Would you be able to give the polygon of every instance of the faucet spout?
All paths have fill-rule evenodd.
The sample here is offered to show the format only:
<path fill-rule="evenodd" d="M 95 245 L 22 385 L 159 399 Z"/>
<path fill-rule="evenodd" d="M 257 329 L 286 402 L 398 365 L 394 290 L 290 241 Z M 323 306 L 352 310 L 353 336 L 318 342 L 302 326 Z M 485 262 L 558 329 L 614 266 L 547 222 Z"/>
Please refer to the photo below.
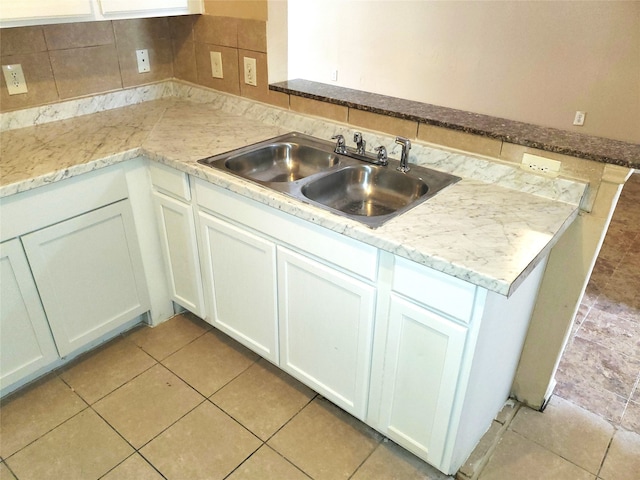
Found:
<path fill-rule="evenodd" d="M 402 145 L 402 149 L 400 162 L 400 166 L 397 167 L 397 170 L 404 173 L 409 172 L 410 168 L 408 164 L 409 156 L 409 152 L 411 148 L 411 143 L 409 139 L 402 137 L 396 137 L 395 143 Z"/>
<path fill-rule="evenodd" d="M 359 132 L 355 132 L 354 135 L 354 141 L 356 144 L 356 153 L 360 155 L 365 155 L 366 146 L 366 142 L 363 138 L 361 133 Z"/>

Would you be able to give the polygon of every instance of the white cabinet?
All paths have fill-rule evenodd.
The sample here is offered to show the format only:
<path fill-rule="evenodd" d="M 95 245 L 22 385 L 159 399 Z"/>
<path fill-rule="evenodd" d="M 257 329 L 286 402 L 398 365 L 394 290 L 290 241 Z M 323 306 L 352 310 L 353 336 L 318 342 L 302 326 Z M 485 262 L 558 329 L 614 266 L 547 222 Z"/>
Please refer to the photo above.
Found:
<path fill-rule="evenodd" d="M 278 251 L 278 271 L 280 327 L 281 368 L 302 381 L 357 418 L 364 419 L 366 413 L 371 357 L 371 347 L 375 301 L 375 288 L 365 283 L 317 261 L 279 246 Z"/>
<path fill-rule="evenodd" d="M 450 422 L 466 337 L 466 328 L 392 293 L 390 304 L 384 367 L 380 418 L 386 435 L 436 466 L 440 465 Z"/>
<path fill-rule="evenodd" d="M 206 289 L 210 304 L 210 315 L 211 323 L 243 344 L 274 363 L 278 364 L 276 265 L 276 248 L 273 242 L 206 213 L 199 212 L 203 248 L 202 257 Z"/>
<path fill-rule="evenodd" d="M 0 388 L 2 389 L 45 368 L 59 357 L 38 294 L 26 257 L 19 239 L 14 239 L 0 244 Z"/>
<path fill-rule="evenodd" d="M 169 292 L 173 301 L 201 318 L 205 318 L 205 312 L 202 282 L 201 278 L 194 215 L 191 205 L 154 191 L 154 201 L 165 268 L 169 285 Z"/>
<path fill-rule="evenodd" d="M 2 2 L 2 6 L 0 9 L 0 20 L 5 21 L 43 18 L 54 19 L 60 17 L 87 17 L 92 15 L 92 5 L 91 0 L 24 0 L 22 1 L 8 0 Z"/>
<path fill-rule="evenodd" d="M 99 0 L 100 2 L 101 9 L 104 14 L 133 12 L 150 11 L 175 10 L 187 10 L 189 6 L 189 0 Z"/>
<path fill-rule="evenodd" d="M 147 311 L 149 307 L 148 295 L 131 210 L 126 199 L 23 236 L 22 240 L 60 355 L 63 357 L 112 331 Z"/>

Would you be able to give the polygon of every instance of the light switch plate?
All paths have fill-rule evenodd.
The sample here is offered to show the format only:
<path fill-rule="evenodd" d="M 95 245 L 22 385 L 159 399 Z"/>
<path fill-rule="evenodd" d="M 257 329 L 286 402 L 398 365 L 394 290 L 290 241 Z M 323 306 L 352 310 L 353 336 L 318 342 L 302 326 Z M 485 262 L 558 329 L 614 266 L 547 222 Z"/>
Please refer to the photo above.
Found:
<path fill-rule="evenodd" d="M 21 64 L 13 64 L 9 65 L 2 65 L 2 68 L 9 95 L 12 95 L 28 93 L 26 82 Z"/>
<path fill-rule="evenodd" d="M 245 84 L 251 85 L 253 86 L 257 86 L 256 58 L 244 57 L 244 80 Z"/>
<path fill-rule="evenodd" d="M 223 77 L 223 70 L 221 52 L 211 51 L 210 52 L 211 65 L 212 73 L 212 77 L 222 79 Z"/>
<path fill-rule="evenodd" d="M 150 72 L 150 67 L 148 51 L 147 49 L 142 49 L 140 50 L 136 50 L 137 63 L 138 67 L 138 73 L 143 73 Z"/>

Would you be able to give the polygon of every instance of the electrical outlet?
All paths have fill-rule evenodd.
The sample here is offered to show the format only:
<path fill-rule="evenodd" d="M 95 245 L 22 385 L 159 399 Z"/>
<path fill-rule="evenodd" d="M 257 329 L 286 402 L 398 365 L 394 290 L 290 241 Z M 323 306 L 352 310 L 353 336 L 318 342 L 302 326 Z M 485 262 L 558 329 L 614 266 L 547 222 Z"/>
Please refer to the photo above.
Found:
<path fill-rule="evenodd" d="M 150 67 L 148 51 L 147 49 L 142 49 L 140 50 L 136 50 L 137 63 L 138 69 L 138 73 L 143 73 L 150 72 L 151 68 Z"/>
<path fill-rule="evenodd" d="M 26 82 L 21 64 L 14 64 L 10 65 L 2 65 L 2 68 L 9 95 L 12 95 L 28 93 Z"/>
<path fill-rule="evenodd" d="M 543 157 L 526 153 L 524 153 L 522 158 L 521 169 L 554 177 L 558 175 L 561 168 L 561 162 Z"/>
<path fill-rule="evenodd" d="M 580 111 L 576 111 L 573 123 L 574 126 L 583 126 L 585 121 L 586 113 L 587 112 Z"/>
<path fill-rule="evenodd" d="M 329 73 L 331 73 L 330 77 L 331 81 L 337 82 L 338 78 L 338 69 L 334 69 Z"/>
<path fill-rule="evenodd" d="M 248 57 L 244 57 L 244 80 L 245 84 L 251 85 L 253 86 L 257 86 L 256 59 Z"/>
<path fill-rule="evenodd" d="M 221 52 L 210 51 L 210 56 L 212 73 L 212 77 L 222 79 L 223 77 L 223 72 Z"/>

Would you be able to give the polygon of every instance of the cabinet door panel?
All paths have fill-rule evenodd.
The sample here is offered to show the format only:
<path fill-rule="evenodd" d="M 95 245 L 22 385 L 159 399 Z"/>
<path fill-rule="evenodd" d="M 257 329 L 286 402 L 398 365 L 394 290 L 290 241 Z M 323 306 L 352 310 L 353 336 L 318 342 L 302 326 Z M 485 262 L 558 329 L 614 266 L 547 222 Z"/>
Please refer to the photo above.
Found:
<path fill-rule="evenodd" d="M 392 294 L 384 371 L 381 413 L 382 422 L 388 436 L 437 466 L 443 455 L 449 421 L 453 405 L 466 334 L 466 328 L 443 318 L 429 311 Z"/>
<path fill-rule="evenodd" d="M 188 0 L 100 0 L 102 12 L 106 14 L 113 13 L 121 13 L 141 11 L 147 11 L 175 9 L 188 9 Z"/>
<path fill-rule="evenodd" d="M 160 230 L 160 237 L 171 295 L 173 301 L 202 318 L 205 316 L 205 310 L 197 244 L 195 236 L 195 223 L 191 206 L 161 194 L 154 193 L 156 213 Z"/>
<path fill-rule="evenodd" d="M 278 272 L 280 311 L 281 367 L 347 411 L 361 419 L 365 417 L 368 392 L 375 291 L 373 287 L 311 259 L 279 246 L 278 251 Z"/>
<path fill-rule="evenodd" d="M 128 201 L 122 201 L 23 236 L 23 242 L 60 355 L 64 356 L 100 337 L 149 310 L 148 294 L 132 216 Z"/>
<path fill-rule="evenodd" d="M 16 239 L 0 244 L 0 385 L 2 389 L 15 383 L 53 362 L 59 357 L 26 258 L 19 240 Z"/>
<path fill-rule="evenodd" d="M 275 245 L 267 240 L 219 219 L 201 212 L 200 218 L 204 249 L 203 254 L 207 293 L 210 299 L 210 316 L 214 325 L 237 340 L 264 357 L 277 364 L 278 360 L 277 335 L 276 270 L 276 260 Z"/>
<path fill-rule="evenodd" d="M 6 0 L 2 2 L 1 17 L 2 20 L 12 20 L 53 17 L 64 17 L 87 16 L 92 14 L 91 4 L 91 0 L 27 0 L 17 1 Z"/>

